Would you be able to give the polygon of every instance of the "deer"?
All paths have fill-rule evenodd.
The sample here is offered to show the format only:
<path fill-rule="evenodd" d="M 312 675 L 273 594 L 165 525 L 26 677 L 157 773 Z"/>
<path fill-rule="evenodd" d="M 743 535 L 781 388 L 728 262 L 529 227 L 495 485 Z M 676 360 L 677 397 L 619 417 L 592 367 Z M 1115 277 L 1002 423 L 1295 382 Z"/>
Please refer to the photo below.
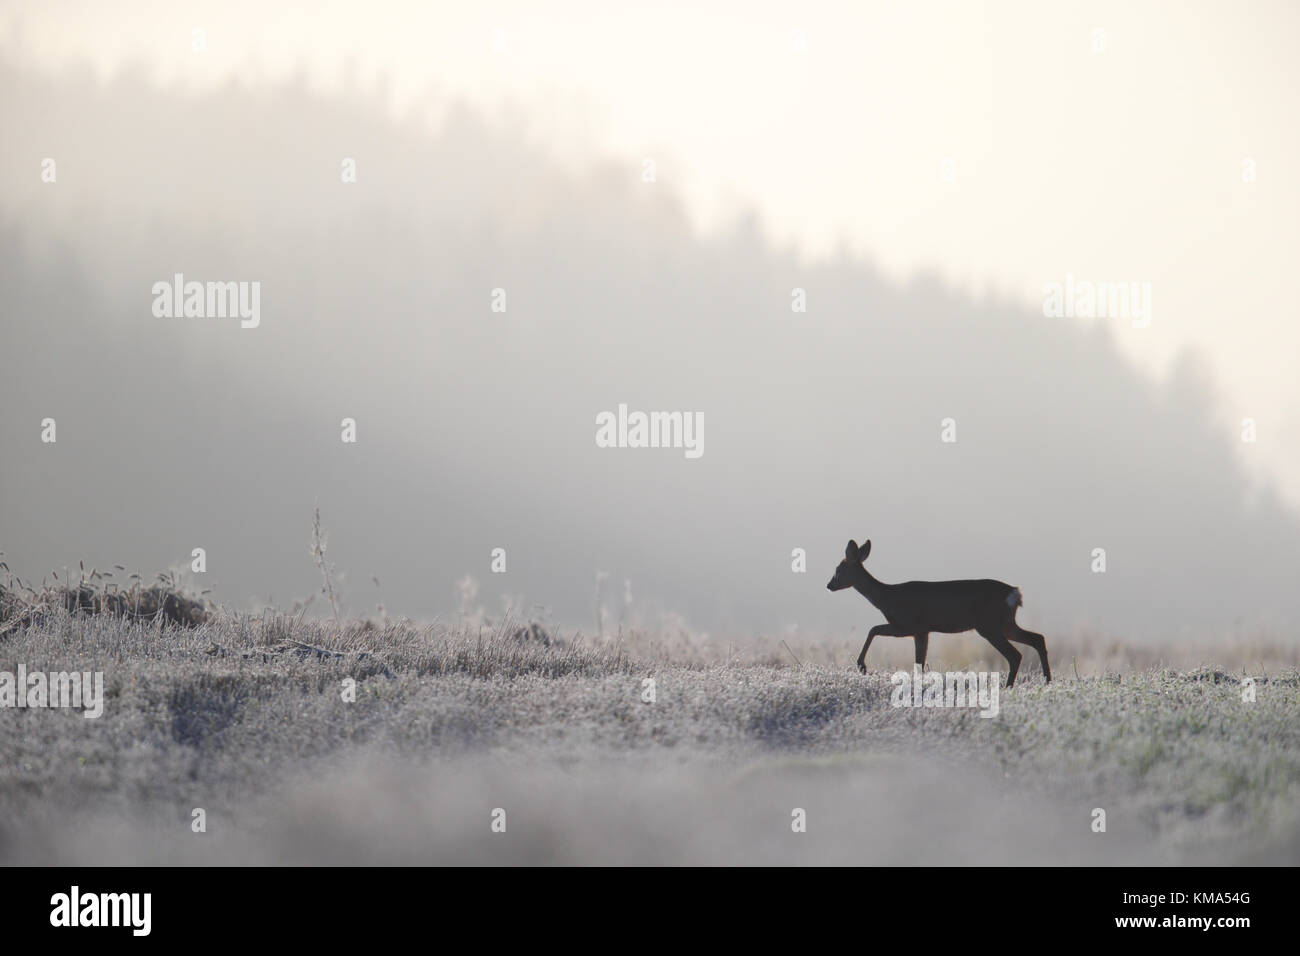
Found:
<path fill-rule="evenodd" d="M 1034 649 L 1039 657 L 1045 682 L 1051 683 L 1051 675 L 1044 636 L 1020 627 L 1015 618 L 1023 599 L 1019 588 L 991 579 L 940 581 L 913 581 L 897 584 L 881 583 L 863 566 L 871 550 L 871 541 L 867 539 L 862 547 L 849 539 L 844 556 L 826 587 L 833 592 L 853 587 L 883 614 L 888 622 L 871 627 L 857 660 L 858 671 L 866 673 L 865 657 L 876 635 L 914 638 L 916 664 L 924 669 L 930 633 L 960 633 L 974 629 L 1008 661 L 1007 689 L 1014 685 L 1022 654 L 1012 645 L 1013 641 Z"/>

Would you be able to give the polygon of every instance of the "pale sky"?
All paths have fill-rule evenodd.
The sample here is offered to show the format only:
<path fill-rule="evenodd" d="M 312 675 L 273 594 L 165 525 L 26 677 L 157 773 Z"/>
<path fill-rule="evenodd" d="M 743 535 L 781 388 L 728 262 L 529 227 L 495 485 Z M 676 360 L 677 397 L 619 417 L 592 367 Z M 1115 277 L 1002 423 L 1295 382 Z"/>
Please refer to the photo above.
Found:
<path fill-rule="evenodd" d="M 605 3 L 223 3 L 37 3 L 0 6 L 0 48 L 8 57 L 57 69 L 88 63 L 106 75 L 131 63 L 164 82 L 202 88 L 234 81 L 251 85 L 301 76 L 325 91 L 387 89 L 395 112 L 434 124 L 450 101 L 467 101 L 570 164 L 625 160 L 632 178 L 653 157 L 659 183 L 680 192 L 700 230 L 725 229 L 744 208 L 756 209 L 768 235 L 815 258 L 846 249 L 868 257 L 893 277 L 935 271 L 962 288 L 991 292 L 1040 308 L 1046 281 L 1150 281 L 1153 289 L 1153 323 L 1142 330 L 1108 319 L 1126 352 L 1157 376 L 1186 345 L 1200 349 L 1215 370 L 1224 423 L 1257 420 L 1258 443 L 1240 445 L 1244 459 L 1300 506 L 1300 385 L 1292 372 L 1300 346 L 1300 315 L 1289 285 L 1300 248 L 1300 143 L 1296 48 L 1300 10 L 1285 3 L 908 3 L 691 3 L 660 5 Z"/>

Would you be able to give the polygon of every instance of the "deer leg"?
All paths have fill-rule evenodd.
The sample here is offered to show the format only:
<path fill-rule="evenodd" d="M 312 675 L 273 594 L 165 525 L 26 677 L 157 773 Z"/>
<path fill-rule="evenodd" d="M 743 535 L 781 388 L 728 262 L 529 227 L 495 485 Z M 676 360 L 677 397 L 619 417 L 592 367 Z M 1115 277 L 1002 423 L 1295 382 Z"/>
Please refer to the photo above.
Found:
<path fill-rule="evenodd" d="M 929 632 L 914 635 L 915 651 L 915 658 L 916 664 L 924 668 L 928 652 Z"/>
<path fill-rule="evenodd" d="M 860 672 L 866 673 L 865 656 L 874 637 L 878 635 L 893 636 L 909 636 L 904 631 L 892 624 L 887 623 L 874 626 L 870 630 L 857 660 L 857 667 Z"/>
<path fill-rule="evenodd" d="M 1044 636 L 1038 633 L 1029 631 L 1021 627 L 1014 621 L 1009 621 L 1005 631 L 1005 638 L 1028 646 L 1037 652 L 1046 682 L 1050 684 L 1051 674 Z"/>
<path fill-rule="evenodd" d="M 1006 687 L 1009 688 L 1013 686 L 1021 659 L 1021 653 L 995 628 L 985 626 L 977 628 L 977 632 L 998 650 L 1008 662 L 1009 669 Z"/>

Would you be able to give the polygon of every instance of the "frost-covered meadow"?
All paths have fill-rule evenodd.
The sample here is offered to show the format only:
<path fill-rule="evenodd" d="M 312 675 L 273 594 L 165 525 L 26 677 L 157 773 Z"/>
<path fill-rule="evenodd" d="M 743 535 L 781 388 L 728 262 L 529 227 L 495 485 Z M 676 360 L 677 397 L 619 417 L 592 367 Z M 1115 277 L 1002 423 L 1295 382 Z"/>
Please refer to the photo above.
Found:
<path fill-rule="evenodd" d="M 0 863 L 804 863 L 849 864 L 1003 863 L 1300 863 L 1300 671 L 1269 668 L 1085 667 L 1058 648 L 1050 687 L 1028 661 L 993 719 L 969 710 L 892 708 L 890 672 L 904 662 L 904 641 L 884 649 L 865 678 L 851 667 L 853 640 L 714 646 L 679 638 L 550 636 L 536 629 L 301 621 L 282 615 L 215 615 L 196 630 L 57 611 L 9 634 L 0 645 L 0 671 L 103 671 L 106 697 L 103 717 L 88 720 L 72 710 L 0 709 Z M 979 667 L 980 640 L 952 637 L 932 650 L 931 666 Z M 1243 699 L 1242 673 L 1256 677 L 1254 702 Z M 1092 832 L 1097 808 L 1106 811 L 1106 832 Z M 195 809 L 203 809 L 206 832 L 194 832 Z M 806 832 L 791 828 L 801 809 Z"/>

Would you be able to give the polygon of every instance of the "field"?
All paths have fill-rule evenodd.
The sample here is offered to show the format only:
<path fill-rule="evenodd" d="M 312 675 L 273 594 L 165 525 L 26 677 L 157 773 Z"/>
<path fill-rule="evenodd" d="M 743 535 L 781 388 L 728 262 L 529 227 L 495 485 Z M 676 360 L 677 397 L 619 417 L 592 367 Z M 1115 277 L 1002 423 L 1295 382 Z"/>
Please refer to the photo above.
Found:
<path fill-rule="evenodd" d="M 1300 674 L 1293 664 L 1181 667 L 1116 662 L 1118 648 L 1101 648 L 1092 660 L 1051 643 L 1056 680 L 1047 687 L 1028 656 L 1015 689 L 1002 692 L 998 716 L 982 719 L 973 709 L 893 708 L 889 670 L 906 662 L 910 641 L 876 646 L 866 677 L 852 669 L 856 640 L 713 646 L 674 636 L 585 639 L 510 627 L 331 622 L 218 614 L 196 629 L 58 610 L 0 638 L 0 671 L 103 671 L 107 703 L 98 720 L 69 709 L 0 709 L 0 862 L 28 864 L 441 863 L 1137 864 L 1300 863 Z M 977 667 L 984 643 L 972 635 L 932 643 L 931 666 Z M 1244 702 L 1241 675 L 1254 674 L 1256 700 Z M 1106 832 L 1092 831 L 1095 808 L 1105 810 Z M 206 832 L 191 829 L 195 808 L 205 811 Z M 346 679 L 355 679 L 355 702 L 342 699 Z M 803 810 L 807 832 L 794 832 L 795 809 Z M 491 828 L 497 810 L 504 811 L 505 833 Z"/>

